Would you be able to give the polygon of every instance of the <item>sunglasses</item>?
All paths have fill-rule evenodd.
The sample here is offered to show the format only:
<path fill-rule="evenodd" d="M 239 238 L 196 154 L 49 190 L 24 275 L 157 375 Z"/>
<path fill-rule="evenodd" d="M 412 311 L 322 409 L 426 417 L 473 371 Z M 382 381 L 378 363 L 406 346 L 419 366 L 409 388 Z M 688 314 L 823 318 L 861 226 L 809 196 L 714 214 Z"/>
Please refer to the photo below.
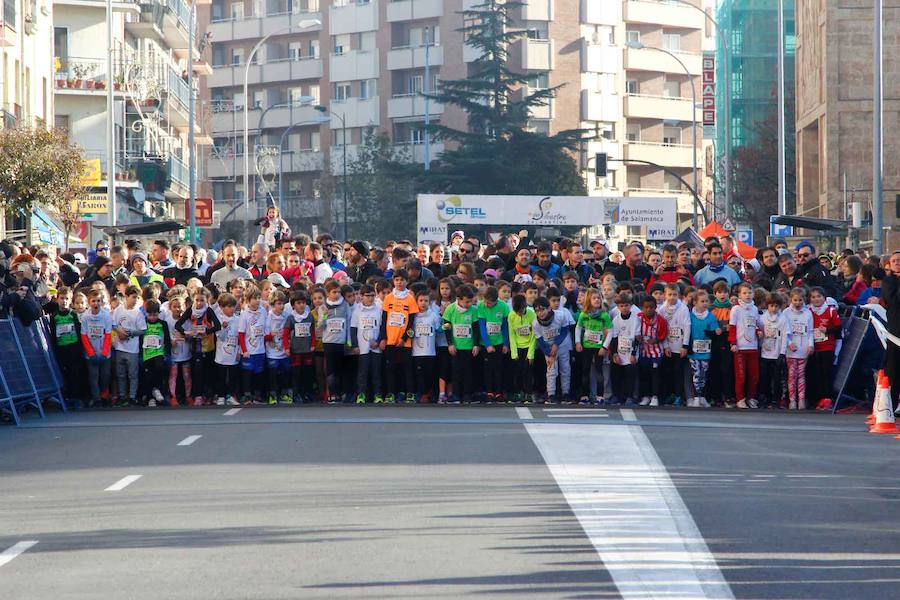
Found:
<path fill-rule="evenodd" d="M 100 247 L 95 250 L 99 252 L 102 251 L 108 251 L 111 249 L 108 247 Z"/>
<path fill-rule="evenodd" d="M 799 253 L 797 254 L 798 258 L 807 258 L 812 256 L 812 254 L 810 253 Z"/>

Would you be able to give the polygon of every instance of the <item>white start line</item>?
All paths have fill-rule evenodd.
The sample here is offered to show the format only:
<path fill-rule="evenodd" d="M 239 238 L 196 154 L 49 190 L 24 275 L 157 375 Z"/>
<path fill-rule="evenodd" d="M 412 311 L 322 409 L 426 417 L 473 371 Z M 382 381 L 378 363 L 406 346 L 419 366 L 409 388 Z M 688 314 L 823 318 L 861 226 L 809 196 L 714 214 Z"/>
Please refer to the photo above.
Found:
<path fill-rule="evenodd" d="M 28 540 L 26 541 L 21 541 L 0 553 L 0 567 L 5 565 L 38 543 L 38 540 Z"/>
<path fill-rule="evenodd" d="M 103 490 L 106 491 L 120 491 L 122 490 L 142 477 L 142 475 L 128 475 Z"/>
<path fill-rule="evenodd" d="M 639 426 L 598 427 L 594 425 L 529 422 L 524 425 L 547 465 L 558 486 L 616 585 L 621 596 L 627 600 L 652 598 L 733 599 L 733 594 L 690 513 L 651 443 Z M 634 416 L 623 415 L 624 421 L 635 421 Z"/>
<path fill-rule="evenodd" d="M 187 437 L 178 443 L 177 446 L 190 446 L 202 437 L 202 435 L 192 435 Z"/>
<path fill-rule="evenodd" d="M 223 413 L 223 416 L 231 416 L 235 415 L 241 411 L 243 409 L 239 408 L 232 408 Z"/>

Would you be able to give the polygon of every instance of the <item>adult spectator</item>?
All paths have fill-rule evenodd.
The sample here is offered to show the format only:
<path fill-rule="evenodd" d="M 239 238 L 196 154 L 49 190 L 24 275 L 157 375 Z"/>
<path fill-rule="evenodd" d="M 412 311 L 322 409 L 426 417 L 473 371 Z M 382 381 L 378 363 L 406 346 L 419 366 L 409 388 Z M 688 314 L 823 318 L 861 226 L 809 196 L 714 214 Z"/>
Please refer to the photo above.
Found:
<path fill-rule="evenodd" d="M 804 283 L 807 287 L 821 287 L 825 290 L 827 295 L 833 298 L 838 298 L 842 296 L 839 288 L 830 274 L 819 261 L 816 255 L 815 248 L 811 242 L 807 241 L 803 241 L 796 245 L 797 261 L 799 265 L 798 271 Z"/>
<path fill-rule="evenodd" d="M 501 259 L 504 269 L 510 268 L 514 261 L 515 253 L 515 249 L 511 246 L 509 238 L 501 235 L 495 244 L 495 254 Z"/>
<path fill-rule="evenodd" d="M 92 263 L 93 265 L 96 261 L 96 259 L 101 257 L 105 258 L 109 258 L 110 245 L 108 241 L 104 240 L 98 240 L 95 245 L 94 254 L 94 259 Z"/>
<path fill-rule="evenodd" d="M 530 250 L 526 247 L 522 247 L 517 250 L 515 258 L 514 264 L 502 274 L 501 278 L 509 282 L 514 282 L 518 276 L 529 276 L 529 281 L 532 271 L 532 258 Z"/>
<path fill-rule="evenodd" d="M 862 294 L 871 287 L 874 274 L 877 268 L 869 263 L 861 266 L 854 282 L 846 293 L 845 292 L 841 300 L 847 304 L 858 304 Z"/>
<path fill-rule="evenodd" d="M 761 249 L 757 252 L 757 258 L 760 263 L 760 268 L 754 276 L 753 283 L 756 283 L 764 278 L 773 283 L 777 277 L 781 272 L 778 261 L 778 251 L 773 247 L 769 246 Z"/>
<path fill-rule="evenodd" d="M 429 260 L 426 265 L 427 268 L 438 277 L 443 277 L 445 264 L 444 263 L 445 253 L 444 244 L 438 242 L 434 242 L 429 245 Z"/>
<path fill-rule="evenodd" d="M 223 263 L 222 267 L 215 271 L 210 278 L 210 282 L 215 285 L 221 291 L 225 290 L 228 283 L 236 279 L 251 279 L 253 278 L 249 271 L 237 264 L 238 251 L 236 245 L 231 245 L 223 248 L 222 255 Z"/>
<path fill-rule="evenodd" d="M 651 285 L 653 278 L 653 273 L 647 266 L 643 264 L 643 247 L 637 243 L 631 243 L 624 250 L 623 262 L 612 271 L 616 279 L 621 282 L 630 281 L 637 279 L 641 281 L 646 289 Z"/>
<path fill-rule="evenodd" d="M 584 260 L 584 255 L 580 243 L 570 241 L 567 245 L 567 257 L 560 271 L 560 275 L 569 271 L 573 271 L 577 276 L 581 283 L 588 284 L 591 278 L 595 273 L 594 269 Z"/>
<path fill-rule="evenodd" d="M 56 260 L 59 272 L 59 278 L 63 285 L 72 288 L 76 287 L 81 279 L 81 274 L 76 264 L 76 260 L 74 254 L 63 254 L 57 256 Z"/>
<path fill-rule="evenodd" d="M 778 261 L 780 272 L 776 277 L 774 283 L 774 288 L 784 288 L 789 290 L 803 283 L 802 278 L 797 268 L 796 263 L 789 253 L 780 255 Z"/>
<path fill-rule="evenodd" d="M 707 250 L 709 259 L 709 263 L 695 274 L 694 279 L 698 286 L 707 284 L 711 285 L 716 281 L 721 279 L 727 282 L 730 287 L 735 285 L 741 283 L 741 279 L 737 272 L 736 272 L 724 262 L 724 252 L 721 244 L 715 242 L 707 245 Z"/>
<path fill-rule="evenodd" d="M 594 268 L 598 273 L 602 273 L 607 269 L 610 262 L 609 259 L 609 248 L 607 240 L 592 240 L 589 245 L 594 257 Z"/>
<path fill-rule="evenodd" d="M 314 267 L 314 283 L 319 284 L 323 283 L 335 273 L 330 266 L 325 260 L 325 252 L 322 245 L 317 242 L 312 242 L 306 248 L 306 260 L 312 262 Z"/>
<path fill-rule="evenodd" d="M 373 260 L 369 258 L 371 249 L 368 243 L 364 241 L 356 241 L 351 244 L 347 254 L 348 262 L 348 274 L 354 282 L 365 283 L 371 277 L 384 277 L 384 273 Z"/>
<path fill-rule="evenodd" d="M 266 267 L 269 247 L 264 243 L 258 242 L 251 247 L 249 266 L 248 270 L 256 281 L 260 281 L 266 277 L 269 273 Z M 290 247 L 293 248 L 293 242 L 291 241 Z"/>
<path fill-rule="evenodd" d="M 412 253 L 398 244 L 394 248 L 391 254 L 391 268 L 385 272 L 385 278 L 391 280 L 393 276 L 393 273 L 406 268 L 408 262 L 412 257 Z"/>
<path fill-rule="evenodd" d="M 459 244 L 458 259 L 460 263 L 468 262 L 473 264 L 478 273 L 482 273 L 487 267 L 487 263 L 478 256 L 478 249 L 480 245 L 477 240 L 466 239 Z"/>
<path fill-rule="evenodd" d="M 132 258 L 132 271 L 129 277 L 130 284 L 142 288 L 150 283 L 155 283 L 159 284 L 163 293 L 168 290 L 168 286 L 165 284 L 163 276 L 149 268 L 149 262 L 146 256 L 142 253 L 136 253 Z"/>
<path fill-rule="evenodd" d="M 176 265 L 163 271 L 163 277 L 171 281 L 173 285 L 186 285 L 188 280 L 192 278 L 202 279 L 202 275 L 194 265 L 194 250 L 190 245 L 186 245 L 179 248 L 176 258 Z"/>
<path fill-rule="evenodd" d="M 547 242 L 542 242 L 537 249 L 536 256 L 531 268 L 532 272 L 541 269 L 547 273 L 547 277 L 551 279 L 557 277 L 560 273 L 560 266 L 552 261 L 552 245 Z"/>
<path fill-rule="evenodd" d="M 775 249 L 778 254 L 780 255 L 786 252 L 788 252 L 787 248 L 787 244 L 785 240 L 781 239 L 774 239 L 772 245 Z"/>
<path fill-rule="evenodd" d="M 720 243 L 722 246 L 723 254 L 725 262 L 728 263 L 732 257 L 736 257 L 740 258 L 736 250 L 734 238 L 730 235 L 725 235 L 720 238 Z"/>
<path fill-rule="evenodd" d="M 423 267 L 421 261 L 417 258 L 411 258 L 407 263 L 406 268 L 409 278 L 409 284 L 421 282 L 423 283 L 436 277 L 433 272 L 427 268 Z"/>
<path fill-rule="evenodd" d="M 29 262 L 18 263 L 11 274 L 9 269 L 11 262 L 10 258 L 14 257 L 16 253 L 11 244 L 3 241 L 0 245 L 0 318 L 5 318 L 11 314 L 27 326 L 41 317 L 41 306 L 33 292 L 33 282 L 35 275 Z"/>
<path fill-rule="evenodd" d="M 170 245 L 166 240 L 154 240 L 151 259 L 153 267 L 159 271 L 161 271 L 174 265 L 174 261 L 170 258 Z"/>
<path fill-rule="evenodd" d="M 891 254 L 888 264 L 889 273 L 884 279 L 882 286 L 882 304 L 886 307 L 887 317 L 887 331 L 894 336 L 900 337 L 900 251 L 895 251 Z M 884 362 L 884 369 L 891 382 L 891 396 L 894 409 L 896 410 L 898 403 L 898 392 L 900 392 L 900 347 L 891 340 L 888 340 Z"/>
<path fill-rule="evenodd" d="M 280 239 L 278 246 L 278 250 L 286 260 L 289 256 L 296 248 L 296 244 L 294 239 L 288 237 Z M 268 250 L 268 247 L 265 249 Z"/>
<path fill-rule="evenodd" d="M 104 256 L 100 256 L 95 261 L 92 270 L 84 279 L 80 287 L 90 287 L 94 282 L 99 281 L 103 283 L 111 295 L 115 293 L 115 278 L 111 274 L 112 269 L 110 259 Z"/>
<path fill-rule="evenodd" d="M 851 255 L 845 258 L 841 263 L 840 269 L 841 276 L 838 283 L 842 293 L 846 295 L 857 282 L 859 273 L 863 266 L 863 261 L 859 257 Z"/>

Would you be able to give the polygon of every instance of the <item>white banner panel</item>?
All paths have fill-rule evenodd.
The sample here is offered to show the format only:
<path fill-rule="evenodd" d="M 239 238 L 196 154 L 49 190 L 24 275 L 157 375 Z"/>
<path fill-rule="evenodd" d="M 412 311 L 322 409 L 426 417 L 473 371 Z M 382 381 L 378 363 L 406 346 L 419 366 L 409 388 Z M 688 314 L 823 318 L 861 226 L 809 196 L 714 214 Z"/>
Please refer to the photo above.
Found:
<path fill-rule="evenodd" d="M 612 211 L 612 221 L 619 225 L 636 226 L 647 226 L 647 240 L 670 240 L 678 236 L 677 225 L 677 198 L 647 198 L 625 197 L 620 200 L 618 208 Z"/>

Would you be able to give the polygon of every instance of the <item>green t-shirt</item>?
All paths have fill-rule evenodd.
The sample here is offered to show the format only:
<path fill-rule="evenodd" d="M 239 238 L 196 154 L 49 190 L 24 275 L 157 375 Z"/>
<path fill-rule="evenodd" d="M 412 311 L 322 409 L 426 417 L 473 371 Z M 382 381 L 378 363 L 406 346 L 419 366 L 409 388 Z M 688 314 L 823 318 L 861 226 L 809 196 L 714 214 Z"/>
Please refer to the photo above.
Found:
<path fill-rule="evenodd" d="M 478 309 L 474 305 L 463 313 L 455 302 L 446 308 L 443 318 L 445 325 L 450 325 L 447 329 L 449 343 L 455 346 L 457 350 L 472 350 L 475 344 L 475 327 L 477 327 Z"/>
<path fill-rule="evenodd" d="M 583 328 L 581 339 L 582 346 L 586 348 L 595 349 L 602 348 L 607 333 L 612 327 L 611 319 L 606 311 L 602 311 L 592 314 L 584 311 L 579 315 L 576 326 Z"/>
<path fill-rule="evenodd" d="M 158 356 L 165 356 L 164 332 L 161 320 L 154 323 L 148 322 L 146 331 L 142 337 L 142 355 L 143 361 L 147 361 Z"/>
<path fill-rule="evenodd" d="M 60 312 L 53 316 L 56 334 L 56 342 L 59 347 L 67 346 L 78 342 L 78 336 L 76 330 L 75 320 L 77 316 L 73 310 L 69 310 L 66 314 Z"/>
<path fill-rule="evenodd" d="M 482 345 L 500 346 L 506 343 L 503 333 L 503 325 L 507 318 L 510 310 L 506 303 L 498 300 L 493 307 L 487 307 L 484 301 L 479 304 L 477 309 L 478 319 L 485 322 L 488 340 L 481 339 Z"/>
<path fill-rule="evenodd" d="M 518 359 L 518 349 L 527 349 L 527 359 L 534 359 L 536 344 L 536 339 L 533 328 L 533 323 L 536 317 L 534 310 L 530 307 L 526 307 L 525 314 L 521 316 L 510 310 L 508 317 L 508 322 L 510 342 L 510 352 L 513 359 Z"/>

